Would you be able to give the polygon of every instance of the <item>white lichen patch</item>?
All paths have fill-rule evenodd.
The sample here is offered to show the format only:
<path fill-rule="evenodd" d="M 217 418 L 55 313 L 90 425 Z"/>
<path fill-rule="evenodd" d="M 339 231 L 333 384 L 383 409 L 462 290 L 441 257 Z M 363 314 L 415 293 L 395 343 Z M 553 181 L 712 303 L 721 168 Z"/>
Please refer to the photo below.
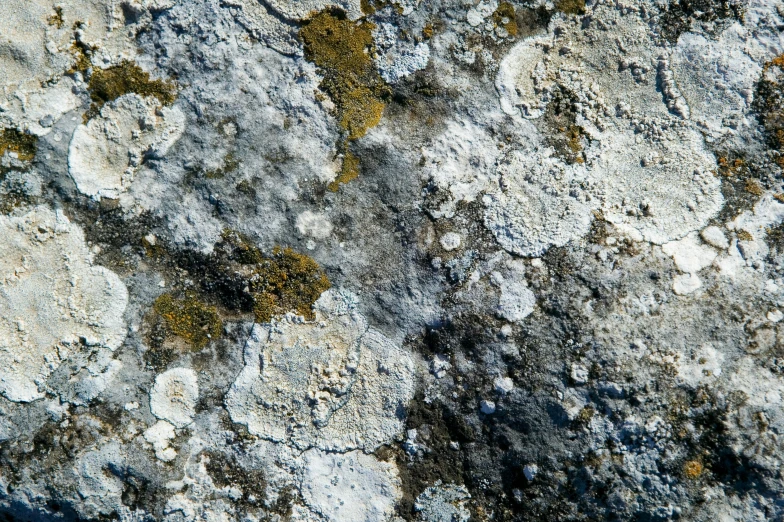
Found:
<path fill-rule="evenodd" d="M 0 393 L 12 401 L 29 402 L 43 397 L 47 378 L 64 360 L 88 347 L 114 350 L 123 342 L 126 332 L 123 315 L 128 299 L 126 287 L 116 274 L 102 267 L 94 266 L 81 230 L 61 214 L 41 205 L 21 215 L 0 217 L 0 305 Z"/>
<path fill-rule="evenodd" d="M 545 63 L 546 57 L 544 50 L 549 39 L 541 37 L 534 37 L 522 41 L 513 47 L 500 63 L 496 81 L 496 85 L 502 110 L 509 115 L 515 116 L 520 114 L 528 118 L 538 118 L 543 114 L 550 97 L 548 89 L 552 86 L 552 80 L 547 76 Z"/>
<path fill-rule="evenodd" d="M 599 155 L 589 168 L 591 175 L 601 188 L 602 211 L 606 220 L 620 227 L 628 226 L 639 231 L 645 240 L 657 244 L 681 238 L 690 232 L 701 228 L 720 210 L 724 203 L 720 188 L 720 180 L 712 173 L 716 167 L 716 160 L 705 148 L 702 138 L 696 130 L 657 131 L 663 137 L 639 141 L 632 132 L 606 133 L 606 140 Z"/>
<path fill-rule="evenodd" d="M 230 389 L 226 399 L 226 405 L 233 421 L 246 425 L 252 434 L 277 442 L 287 442 L 303 449 L 313 447 L 334 451 L 345 451 L 359 448 L 370 451 L 387 442 L 403 428 L 401 410 L 413 394 L 413 364 L 409 355 L 367 324 L 356 309 L 353 296 L 344 292 L 329 291 L 324 293 L 315 305 L 316 320 L 311 323 L 290 315 L 269 325 L 256 324 L 244 349 L 245 366 Z"/>
<path fill-rule="evenodd" d="M 35 135 L 47 134 L 55 122 L 65 113 L 82 105 L 77 93 L 83 86 L 81 75 L 72 78 L 65 76 L 76 64 L 79 54 L 75 41 L 96 49 L 95 56 L 132 56 L 133 31 L 112 30 L 123 26 L 126 21 L 120 3 L 109 5 L 100 0 L 8 0 L 3 2 L 0 20 L 0 108 L 0 124 L 25 128 Z"/>
<path fill-rule="evenodd" d="M 566 92 L 572 101 L 576 121 L 586 136 L 582 181 L 594 202 L 585 209 L 601 210 L 603 217 L 630 236 L 641 235 L 643 240 L 658 244 L 678 239 L 705 226 L 710 218 L 717 214 L 723 204 L 719 181 L 712 173 L 717 168 L 715 159 L 707 150 L 698 125 L 690 120 L 689 102 L 681 91 L 667 49 L 650 34 L 642 13 L 634 9 L 624 14 L 609 5 L 596 5 L 596 14 L 618 25 L 616 34 L 624 34 L 623 43 L 601 30 L 588 39 L 581 27 L 566 20 L 558 20 L 559 30 L 547 36 L 528 38 L 515 45 L 501 63 L 496 81 L 501 109 L 518 121 L 535 120 L 543 116 L 549 103 Z M 486 219 L 502 246 L 511 252 L 530 255 L 585 233 L 588 227 L 571 212 L 563 216 L 549 215 L 540 220 L 530 212 L 531 201 L 542 200 L 551 214 L 558 208 L 557 198 L 544 194 L 561 194 L 561 201 L 573 203 L 565 195 L 575 190 L 562 190 L 557 184 L 544 190 L 530 188 L 530 166 L 518 164 L 520 180 L 510 179 L 507 190 L 512 194 L 523 193 L 519 203 L 493 194 Z M 552 234 L 545 229 L 552 220 L 563 222 L 557 234 L 561 239 L 544 241 L 531 239 Z"/>
<path fill-rule="evenodd" d="M 430 47 L 422 41 L 417 43 L 398 38 L 398 29 L 387 23 L 381 23 L 374 32 L 374 37 L 377 48 L 376 64 L 382 78 L 389 83 L 395 83 L 419 70 L 423 69 L 427 66 L 430 55 Z"/>
<path fill-rule="evenodd" d="M 150 411 L 159 419 L 168 421 L 177 428 L 182 428 L 193 422 L 198 395 L 198 385 L 196 372 L 187 368 L 176 368 L 167 371 L 157 376 L 153 387 L 150 393 Z"/>
<path fill-rule="evenodd" d="M 511 261 L 506 263 L 505 276 L 500 272 L 492 272 L 491 281 L 500 291 L 499 301 L 496 312 L 499 317 L 511 322 L 521 322 L 533 312 L 536 304 L 536 298 L 533 292 L 528 288 L 523 267 L 520 262 Z"/>
<path fill-rule="evenodd" d="M 500 188 L 484 197 L 485 210 L 485 223 L 501 246 L 510 252 L 524 256 L 539 256 L 551 246 L 560 246 L 588 232 L 592 218 L 592 204 L 581 183 L 584 172 L 581 166 L 569 166 L 546 151 L 525 153 L 516 151 L 509 156 L 500 167 L 501 177 Z"/>
<path fill-rule="evenodd" d="M 165 462 L 173 461 L 177 454 L 175 450 L 171 448 L 169 443 L 175 436 L 175 430 L 172 424 L 164 420 L 161 420 L 143 432 L 143 437 L 146 442 L 152 445 L 154 451 L 157 458 Z"/>
<path fill-rule="evenodd" d="M 396 464 L 377 460 L 374 456 L 357 451 L 342 454 L 328 453 L 315 449 L 305 452 L 303 466 L 304 470 L 301 489 L 303 500 L 308 507 L 323 520 L 331 522 L 345 522 L 386 521 L 392 518 L 397 500 L 402 496 Z"/>
<path fill-rule="evenodd" d="M 470 512 L 466 504 L 471 497 L 466 487 L 453 484 L 437 485 L 425 489 L 417 498 L 413 509 L 418 513 L 418 519 L 427 522 L 467 522 L 470 518 Z"/>
<path fill-rule="evenodd" d="M 315 239 L 327 239 L 331 234 L 333 229 L 333 225 L 325 215 L 320 213 L 316 213 L 309 210 L 306 210 L 297 217 L 295 225 L 300 234 L 311 237 Z"/>
<path fill-rule="evenodd" d="M 99 116 L 91 119 L 88 123 L 77 128 L 70 143 L 68 159 L 70 173 L 80 192 L 95 199 L 116 198 L 127 189 L 146 156 L 162 157 L 184 131 L 185 117 L 178 108 L 161 107 L 155 97 L 144 97 L 134 94 L 126 94 L 107 104 L 102 108 Z"/>
<path fill-rule="evenodd" d="M 425 180 L 444 192 L 444 200 L 435 208 L 428 210 L 434 218 L 453 217 L 457 203 L 474 201 L 481 192 L 488 189 L 496 178 L 495 167 L 499 154 L 495 141 L 487 132 L 467 119 L 456 121 L 448 121 L 446 130 L 431 143 L 422 153 L 426 163 L 423 172 Z"/>
<path fill-rule="evenodd" d="M 269 0 L 267 3 L 274 11 L 290 19 L 300 20 L 306 18 L 313 13 L 317 12 L 329 7 L 338 7 L 346 11 L 350 18 L 355 19 L 362 16 L 360 0 Z"/>

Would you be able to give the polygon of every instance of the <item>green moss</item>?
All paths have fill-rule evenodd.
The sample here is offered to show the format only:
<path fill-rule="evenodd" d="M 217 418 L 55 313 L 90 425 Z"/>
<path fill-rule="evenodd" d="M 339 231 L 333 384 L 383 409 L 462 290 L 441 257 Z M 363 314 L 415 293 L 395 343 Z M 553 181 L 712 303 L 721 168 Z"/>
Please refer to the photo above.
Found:
<path fill-rule="evenodd" d="M 162 294 L 153 305 L 154 311 L 162 317 L 169 332 L 180 337 L 194 348 L 199 349 L 203 347 L 212 339 L 216 339 L 221 333 L 222 323 L 215 307 L 210 306 L 189 295 L 182 299 L 178 299 L 169 294 Z"/>
<path fill-rule="evenodd" d="M 150 75 L 133 62 L 124 59 L 120 64 L 104 69 L 94 69 L 88 84 L 91 98 L 93 102 L 86 116 L 86 120 L 97 115 L 103 105 L 108 102 L 112 101 L 127 93 L 134 93 L 144 96 L 152 96 L 158 99 L 163 105 L 168 105 L 174 102 L 176 93 L 176 88 L 174 84 L 163 80 L 151 79 Z"/>
<path fill-rule="evenodd" d="M 585 14 L 585 0 L 556 0 L 555 5 L 557 10 L 562 12 L 568 14 L 580 15 Z"/>
<path fill-rule="evenodd" d="M 324 78 L 319 87 L 329 96 L 336 106 L 338 122 L 347 133 L 349 139 L 353 140 L 364 136 L 368 129 L 378 124 L 382 116 L 385 105 L 384 98 L 391 92 L 376 69 L 372 59 L 375 49 L 372 33 L 375 25 L 367 21 L 354 22 L 348 19 L 342 10 L 330 9 L 318 13 L 305 22 L 299 33 L 304 45 L 306 58 L 317 66 Z"/>
<path fill-rule="evenodd" d="M 516 20 L 516 15 L 514 7 L 510 2 L 501 2 L 496 10 L 493 14 L 493 19 L 496 26 L 504 28 L 510 36 L 516 36 L 518 32 L 518 28 Z"/>
<path fill-rule="evenodd" d="M 33 135 L 27 134 L 14 129 L 5 129 L 0 132 L 0 159 L 8 152 L 15 153 L 20 161 L 30 161 L 34 158 L 37 148 L 37 137 Z"/>

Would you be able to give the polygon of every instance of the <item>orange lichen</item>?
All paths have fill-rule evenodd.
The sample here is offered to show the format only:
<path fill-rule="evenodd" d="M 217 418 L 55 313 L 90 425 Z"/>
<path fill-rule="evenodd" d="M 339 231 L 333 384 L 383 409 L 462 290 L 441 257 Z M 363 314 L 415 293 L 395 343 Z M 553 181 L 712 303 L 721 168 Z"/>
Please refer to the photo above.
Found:
<path fill-rule="evenodd" d="M 699 460 L 691 460 L 686 462 L 683 467 L 683 472 L 685 476 L 689 479 L 696 479 L 700 477 L 704 472 L 704 468 L 702 464 Z"/>

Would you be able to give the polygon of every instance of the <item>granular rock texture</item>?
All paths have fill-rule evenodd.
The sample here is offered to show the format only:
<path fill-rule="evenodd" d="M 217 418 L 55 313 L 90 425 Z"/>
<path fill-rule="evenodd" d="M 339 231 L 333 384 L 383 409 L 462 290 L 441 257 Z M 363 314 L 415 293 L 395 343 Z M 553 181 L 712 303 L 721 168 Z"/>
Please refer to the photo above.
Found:
<path fill-rule="evenodd" d="M 0 14 L 0 519 L 18 521 L 327 521 L 784 521 L 784 409 L 784 8 L 778 0 L 3 0 Z"/>

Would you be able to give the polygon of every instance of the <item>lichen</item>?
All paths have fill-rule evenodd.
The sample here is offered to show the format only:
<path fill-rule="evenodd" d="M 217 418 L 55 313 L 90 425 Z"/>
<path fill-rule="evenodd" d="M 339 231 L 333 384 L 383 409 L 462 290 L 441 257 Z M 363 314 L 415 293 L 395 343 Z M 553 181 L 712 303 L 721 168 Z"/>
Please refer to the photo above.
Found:
<path fill-rule="evenodd" d="M 754 103 L 754 107 L 758 114 L 759 120 L 769 135 L 772 146 L 777 154 L 776 160 L 780 167 L 784 168 L 784 61 L 784 54 L 783 54 L 764 64 L 761 78 L 758 84 Z"/>
<path fill-rule="evenodd" d="M 340 173 L 337 178 L 330 183 L 327 187 L 329 191 L 336 192 L 338 191 L 340 185 L 351 181 L 359 176 L 359 169 L 360 161 L 354 154 L 347 150 L 344 154 Z"/>
<path fill-rule="evenodd" d="M 34 158 L 37 148 L 37 138 L 33 135 L 27 134 L 14 129 L 5 129 L 0 132 L 0 159 L 7 153 L 5 152 L 15 153 L 18 159 L 22 161 L 30 161 Z"/>
<path fill-rule="evenodd" d="M 170 105 L 175 101 L 176 87 L 172 82 L 150 78 L 150 75 L 133 62 L 124 60 L 118 64 L 105 69 L 95 69 L 90 77 L 88 86 L 91 98 L 93 102 L 85 117 L 86 121 L 99 113 L 102 106 L 106 103 L 114 100 L 127 93 L 135 93 L 145 97 L 150 96 L 157 98 L 162 105 Z"/>
<path fill-rule="evenodd" d="M 699 478 L 702 474 L 704 470 L 702 463 L 698 460 L 691 460 L 686 462 L 683 467 L 683 472 L 685 476 L 689 479 L 695 479 Z"/>
<path fill-rule="evenodd" d="M 580 15 L 585 13 L 585 0 L 557 0 L 555 4 L 557 10 L 562 12 L 566 14 L 571 14 Z"/>
<path fill-rule="evenodd" d="M 383 98 L 390 91 L 376 69 L 372 59 L 375 49 L 372 31 L 375 25 L 367 21 L 352 22 L 342 10 L 330 9 L 319 12 L 305 22 L 299 34 L 304 44 L 306 58 L 317 66 L 324 77 L 319 87 L 330 96 L 336 106 L 338 122 L 352 140 L 364 136 L 368 129 L 377 125 L 381 118 L 385 104 Z"/>
<path fill-rule="evenodd" d="M 240 164 L 233 151 L 229 151 L 223 159 L 223 165 L 216 169 L 205 170 L 204 175 L 206 179 L 220 179 L 233 172 L 236 171 Z"/>
<path fill-rule="evenodd" d="M 255 320 L 260 323 L 267 323 L 275 316 L 281 316 L 288 312 L 294 312 L 308 319 L 313 319 L 312 305 L 331 285 L 325 273 L 313 259 L 288 248 L 275 247 L 270 254 L 265 254 L 251 243 L 250 239 L 234 231 L 225 231 L 222 243 L 217 246 L 218 255 L 227 257 L 229 261 L 243 265 L 239 267 L 230 264 L 222 269 L 239 274 L 242 283 L 252 298 Z"/>
<path fill-rule="evenodd" d="M 172 295 L 167 293 L 160 296 L 153 304 L 153 310 L 164 319 L 168 331 L 180 337 L 195 349 L 199 349 L 205 346 L 211 339 L 215 339 L 221 334 L 222 322 L 215 307 L 206 304 L 192 295 L 187 295 L 181 299 L 176 298 Z"/>
<path fill-rule="evenodd" d="M 324 291 L 330 287 L 329 281 L 316 262 L 309 257 L 295 252 L 289 248 L 276 247 L 271 257 L 260 263 L 255 272 L 251 288 L 255 301 L 254 312 L 257 322 L 269 322 L 274 315 L 280 315 L 288 311 L 294 311 L 308 319 L 313 319 L 312 305 Z"/>
<path fill-rule="evenodd" d="M 54 14 L 50 15 L 47 19 L 47 23 L 51 26 L 57 27 L 55 28 L 60 29 L 64 26 L 63 8 L 59 6 L 54 6 Z"/>
<path fill-rule="evenodd" d="M 492 16 L 496 26 L 504 28 L 509 35 L 513 37 L 517 35 L 518 31 L 518 26 L 516 20 L 516 15 L 514 7 L 510 2 L 501 2 L 495 11 Z"/>

